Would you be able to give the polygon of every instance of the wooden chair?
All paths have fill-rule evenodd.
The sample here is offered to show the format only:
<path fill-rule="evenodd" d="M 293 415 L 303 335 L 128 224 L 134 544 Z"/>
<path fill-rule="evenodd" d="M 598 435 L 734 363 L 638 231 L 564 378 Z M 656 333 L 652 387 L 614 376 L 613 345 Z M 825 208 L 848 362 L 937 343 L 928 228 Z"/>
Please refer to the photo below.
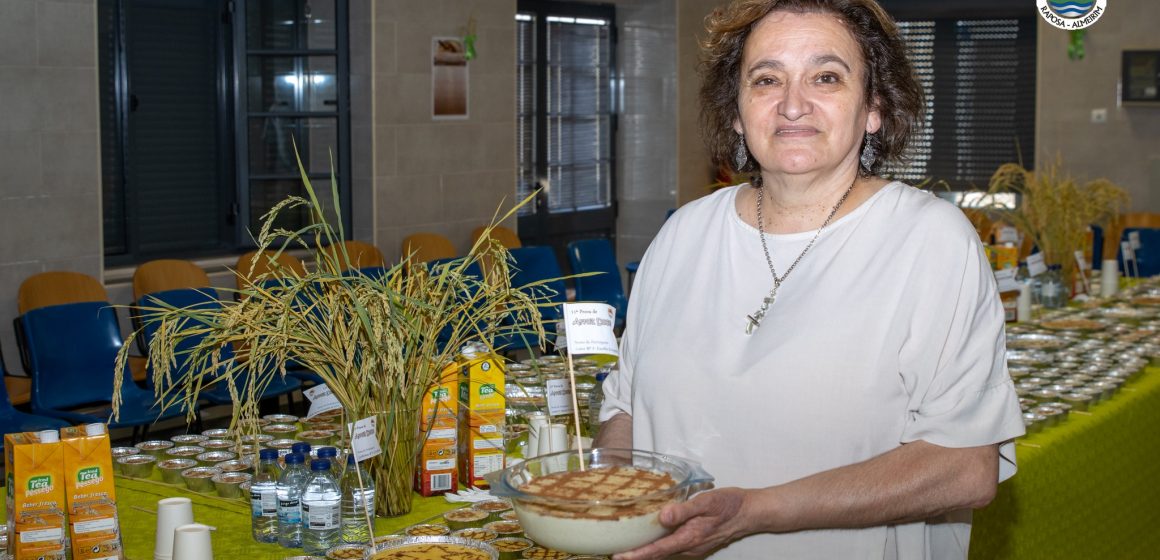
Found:
<path fill-rule="evenodd" d="M 306 266 L 301 260 L 284 252 L 280 253 L 268 250 L 262 251 L 261 256 L 254 260 L 259 253 L 258 249 L 246 253 L 239 257 L 235 266 L 236 273 L 235 277 L 238 290 L 247 287 L 250 281 L 263 275 L 268 275 L 272 277 L 293 275 L 298 276 L 306 276 Z"/>
<path fill-rule="evenodd" d="M 23 314 L 31 310 L 52 305 L 99 301 L 107 301 L 108 297 L 104 287 L 96 279 L 84 274 L 66 271 L 52 271 L 37 274 L 30 277 L 21 284 L 18 291 L 18 312 Z"/>
<path fill-rule="evenodd" d="M 338 245 L 331 246 L 324 249 L 336 257 L 341 271 L 356 269 L 364 269 L 383 268 L 387 265 L 383 254 L 372 244 L 356 240 L 347 240 Z M 337 248 L 340 244 L 345 250 L 350 263 Z"/>
<path fill-rule="evenodd" d="M 211 288 L 211 283 L 207 273 L 199 266 L 190 261 L 173 259 L 161 259 L 147 262 L 141 265 L 135 270 L 132 283 L 134 300 L 139 301 L 146 295 L 165 291 L 190 288 L 194 289 Z"/>
<path fill-rule="evenodd" d="M 483 226 L 475 228 L 472 233 L 472 245 L 474 246 L 486 232 L 490 238 L 498 242 L 504 247 L 508 249 L 513 249 L 522 247 L 522 243 L 517 233 L 509 228 L 498 225 L 491 228 L 488 234 L 487 227 Z"/>
<path fill-rule="evenodd" d="M 423 263 L 438 259 L 448 259 L 457 257 L 457 251 L 449 239 L 439 234 L 433 233 L 417 233 L 408 236 L 402 240 L 402 252 L 403 258 L 415 263 Z"/>

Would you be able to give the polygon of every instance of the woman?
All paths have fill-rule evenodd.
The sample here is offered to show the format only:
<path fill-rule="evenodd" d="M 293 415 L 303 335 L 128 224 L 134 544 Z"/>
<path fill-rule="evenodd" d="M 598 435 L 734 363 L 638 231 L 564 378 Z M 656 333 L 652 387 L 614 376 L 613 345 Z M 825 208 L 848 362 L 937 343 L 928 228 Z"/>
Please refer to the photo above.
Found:
<path fill-rule="evenodd" d="M 685 206 L 667 222 L 643 259 L 630 305 L 619 374 L 606 381 L 599 446 L 649 449 L 699 460 L 717 479 L 718 488 L 662 510 L 661 519 L 674 533 L 621 559 L 713 554 L 723 558 L 966 558 L 971 510 L 989 503 L 998 481 L 1014 474 L 1013 438 L 1023 433 L 1017 400 L 1004 361 L 1003 315 L 991 272 L 975 231 L 957 208 L 921 191 L 874 175 L 885 162 L 899 159 L 920 116 L 923 100 L 895 25 L 873 0 L 740 0 L 710 17 L 702 97 L 705 131 L 715 158 L 754 175 L 751 183 L 725 189 Z"/>

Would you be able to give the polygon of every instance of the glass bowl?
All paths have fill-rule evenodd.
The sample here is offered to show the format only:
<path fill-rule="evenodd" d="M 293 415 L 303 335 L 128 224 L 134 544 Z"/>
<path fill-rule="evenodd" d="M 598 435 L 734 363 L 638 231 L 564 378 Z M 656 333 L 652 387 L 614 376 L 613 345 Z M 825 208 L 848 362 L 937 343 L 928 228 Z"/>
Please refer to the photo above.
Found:
<path fill-rule="evenodd" d="M 510 498 L 526 535 L 543 546 L 576 554 L 613 554 L 633 549 L 663 537 L 669 532 L 658 521 L 659 511 L 667 504 L 684 502 L 690 494 L 709 487 L 714 479 L 696 463 L 682 458 L 641 450 L 595 448 L 583 451 L 585 473 L 581 474 L 581 456 L 573 450 L 539 456 L 487 475 L 492 495 Z"/>

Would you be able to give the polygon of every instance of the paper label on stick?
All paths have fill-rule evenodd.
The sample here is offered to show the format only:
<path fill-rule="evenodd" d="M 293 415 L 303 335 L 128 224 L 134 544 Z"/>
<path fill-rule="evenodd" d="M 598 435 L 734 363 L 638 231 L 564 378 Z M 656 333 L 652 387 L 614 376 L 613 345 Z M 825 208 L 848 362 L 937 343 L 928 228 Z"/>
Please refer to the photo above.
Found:
<path fill-rule="evenodd" d="M 1138 231 L 1129 232 L 1129 241 L 1133 250 L 1134 251 L 1140 249 L 1142 245 L 1139 233 Z"/>
<path fill-rule="evenodd" d="M 341 404 L 331 391 L 326 384 L 320 384 L 313 387 L 302 390 L 304 396 L 311 402 L 306 418 L 311 418 L 322 413 L 343 408 Z"/>
<path fill-rule="evenodd" d="M 570 387 L 567 379 L 549 379 L 545 381 L 545 386 L 547 397 L 547 402 L 549 415 L 553 416 L 567 414 L 571 414 L 573 410 Z"/>
<path fill-rule="evenodd" d="M 587 302 L 583 303 L 563 303 L 564 320 L 569 354 L 574 355 L 597 354 L 619 356 L 615 335 L 613 329 L 615 321 L 615 309 L 608 304 Z"/>
<path fill-rule="evenodd" d="M 377 435 L 376 417 L 372 416 L 357 421 L 353 424 L 347 424 L 351 434 L 351 449 L 357 462 L 380 455 L 382 452 Z"/>
<path fill-rule="evenodd" d="M 1016 269 L 1012 269 L 1003 269 L 995 272 L 995 276 L 999 292 L 1019 291 L 1020 289 L 1019 285 L 1015 278 Z"/>
<path fill-rule="evenodd" d="M 1083 250 L 1076 250 L 1074 254 L 1078 269 L 1082 272 L 1091 269 L 1087 262 L 1085 258 Z"/>
<path fill-rule="evenodd" d="M 995 242 L 1001 244 L 1006 243 L 1019 244 L 1019 233 L 1016 227 L 1009 226 L 1004 226 L 998 229 Z"/>
<path fill-rule="evenodd" d="M 1047 267 L 1045 264 L 1043 253 L 1037 253 L 1030 255 L 1027 259 L 1028 275 L 1034 277 L 1040 275 L 1047 271 Z"/>
<path fill-rule="evenodd" d="M 1121 249 L 1124 261 L 1135 261 L 1135 254 L 1130 242 L 1126 241 L 1121 243 Z"/>

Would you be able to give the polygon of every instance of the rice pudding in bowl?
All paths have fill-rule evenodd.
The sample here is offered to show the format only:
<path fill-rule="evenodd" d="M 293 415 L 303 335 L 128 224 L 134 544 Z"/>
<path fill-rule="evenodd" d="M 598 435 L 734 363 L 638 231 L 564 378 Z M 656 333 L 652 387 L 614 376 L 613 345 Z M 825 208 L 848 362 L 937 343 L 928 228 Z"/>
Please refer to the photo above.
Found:
<path fill-rule="evenodd" d="M 510 498 L 526 535 L 544 547 L 576 554 L 613 554 L 633 549 L 661 538 L 669 532 L 658 521 L 659 511 L 667 504 L 685 501 L 691 491 L 707 488 L 713 479 L 699 465 L 684 459 L 646 451 L 597 448 L 583 451 L 584 469 L 575 450 L 538 456 L 487 476 L 493 495 Z"/>

